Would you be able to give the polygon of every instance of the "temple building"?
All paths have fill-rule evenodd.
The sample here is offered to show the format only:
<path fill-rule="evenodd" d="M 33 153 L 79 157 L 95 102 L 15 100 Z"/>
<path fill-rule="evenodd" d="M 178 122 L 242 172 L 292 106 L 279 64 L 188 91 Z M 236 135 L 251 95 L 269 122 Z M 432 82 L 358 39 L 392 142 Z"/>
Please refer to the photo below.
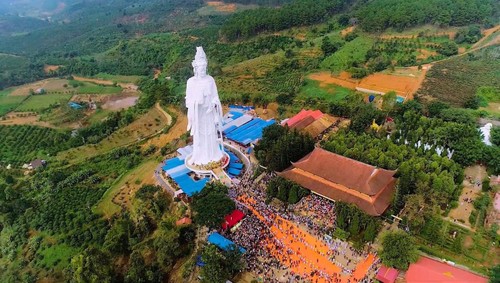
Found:
<path fill-rule="evenodd" d="M 379 216 L 387 209 L 392 200 L 395 190 L 395 184 L 397 179 L 393 177 L 396 172 L 375 167 L 325 150 L 320 148 L 315 148 L 312 152 L 307 155 L 282 172 L 277 174 L 282 177 L 295 182 L 308 189 L 316 194 L 334 201 L 341 201 L 355 205 L 366 213 L 373 216 Z"/>
<path fill-rule="evenodd" d="M 295 130 L 307 133 L 314 138 L 318 136 L 334 125 L 340 122 L 340 118 L 334 117 L 323 113 L 319 110 L 306 110 L 302 109 L 299 113 L 292 117 L 281 122 L 281 124 Z"/>

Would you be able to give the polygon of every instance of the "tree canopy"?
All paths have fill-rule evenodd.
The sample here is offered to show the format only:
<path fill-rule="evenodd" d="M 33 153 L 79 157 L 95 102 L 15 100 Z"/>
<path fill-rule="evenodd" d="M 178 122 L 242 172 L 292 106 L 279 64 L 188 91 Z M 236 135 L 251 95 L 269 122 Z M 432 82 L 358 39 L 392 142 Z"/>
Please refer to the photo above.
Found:
<path fill-rule="evenodd" d="M 368 31 L 382 31 L 390 27 L 400 30 L 411 27 L 424 24 L 435 24 L 443 26 L 463 26 L 476 23 L 488 23 L 491 16 L 493 16 L 496 9 L 494 1 L 490 0 L 455 1 L 451 0 L 421 0 L 417 1 L 395 0 L 376 0 L 370 2 L 359 10 L 357 14 L 361 27 Z"/>
<path fill-rule="evenodd" d="M 215 245 L 207 245 L 203 251 L 201 257 L 205 265 L 201 271 L 202 281 L 207 283 L 218 282 L 224 282 L 237 274 L 243 268 L 244 264 L 241 254 L 237 246 L 233 245 L 226 251 L 219 250 Z"/>
<path fill-rule="evenodd" d="M 412 237 L 406 233 L 401 231 L 397 231 L 393 232 L 389 232 L 383 236 L 382 241 L 382 249 L 378 252 L 383 264 L 387 266 L 394 267 L 401 270 L 407 270 L 410 264 L 417 261 L 418 257 L 418 253 L 416 245 Z"/>
<path fill-rule="evenodd" d="M 309 135 L 275 124 L 264 129 L 262 138 L 258 145 L 255 148 L 256 155 L 260 163 L 271 171 L 282 171 L 291 165 L 291 162 L 295 162 L 306 155 L 314 149 L 314 140 Z"/>
<path fill-rule="evenodd" d="M 219 228 L 225 216 L 232 212 L 235 208 L 235 203 L 227 196 L 228 188 L 224 185 L 220 183 L 208 183 L 201 192 L 193 196 L 192 207 L 193 211 L 195 212 L 194 219 L 197 224 L 202 226 L 206 226 L 212 229 Z"/>

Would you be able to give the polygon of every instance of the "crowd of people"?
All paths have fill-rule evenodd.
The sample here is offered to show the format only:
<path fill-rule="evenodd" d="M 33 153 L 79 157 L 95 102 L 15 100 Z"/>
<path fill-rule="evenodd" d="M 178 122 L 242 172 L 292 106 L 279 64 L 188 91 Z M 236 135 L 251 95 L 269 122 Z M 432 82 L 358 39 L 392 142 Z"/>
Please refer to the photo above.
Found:
<path fill-rule="evenodd" d="M 303 198 L 299 203 L 289 206 L 274 206 L 266 203 L 266 185 L 273 176 L 267 173 L 258 177 L 255 183 L 252 170 L 247 170 L 240 180 L 239 184 L 229 189 L 229 196 L 236 201 L 237 207 L 247 215 L 234 232 L 226 232 L 226 236 L 238 245 L 244 247 L 247 251 L 244 256 L 246 260 L 247 270 L 255 273 L 266 282 L 288 282 L 292 280 L 305 280 L 313 282 L 371 282 L 365 274 L 376 271 L 379 265 L 375 260 L 374 256 L 365 251 L 361 252 L 357 251 L 346 242 L 330 239 L 326 242 L 319 240 L 323 238 L 334 229 L 335 214 L 334 203 L 326 199 L 313 195 Z M 355 274 L 356 269 L 365 264 L 361 271 Z"/>

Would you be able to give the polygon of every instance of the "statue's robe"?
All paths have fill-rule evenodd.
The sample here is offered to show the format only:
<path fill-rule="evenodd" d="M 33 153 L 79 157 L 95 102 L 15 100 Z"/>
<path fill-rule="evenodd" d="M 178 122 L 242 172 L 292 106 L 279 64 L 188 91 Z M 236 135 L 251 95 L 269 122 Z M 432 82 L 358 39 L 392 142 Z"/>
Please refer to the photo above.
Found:
<path fill-rule="evenodd" d="M 203 77 L 192 77 L 187 81 L 186 96 L 186 106 L 188 109 L 188 118 L 190 122 L 190 133 L 193 138 L 193 151 L 192 156 L 189 162 L 195 165 L 204 165 L 214 161 L 220 161 L 223 156 L 221 140 L 217 131 L 222 125 L 222 111 L 221 104 L 219 99 L 216 85 L 213 77 L 207 75 Z"/>

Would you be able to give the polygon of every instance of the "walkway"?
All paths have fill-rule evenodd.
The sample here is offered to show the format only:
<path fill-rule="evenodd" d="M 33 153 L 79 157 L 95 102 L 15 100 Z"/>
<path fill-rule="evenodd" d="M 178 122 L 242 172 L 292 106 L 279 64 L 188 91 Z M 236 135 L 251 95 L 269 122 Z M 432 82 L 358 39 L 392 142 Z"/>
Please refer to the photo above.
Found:
<path fill-rule="evenodd" d="M 375 256 L 371 254 L 363 261 L 358 264 L 351 275 L 342 274 L 342 269 L 330 260 L 332 252 L 326 244 L 310 234 L 302 230 L 295 224 L 277 215 L 270 215 L 266 218 L 254 208 L 256 201 L 252 198 L 245 195 L 237 199 L 244 205 L 260 220 L 268 226 L 273 237 L 272 239 L 267 239 L 264 244 L 268 252 L 278 259 L 285 266 L 289 268 L 295 273 L 313 282 L 336 282 L 343 283 L 359 281 L 365 277 L 370 267 L 375 262 Z"/>

